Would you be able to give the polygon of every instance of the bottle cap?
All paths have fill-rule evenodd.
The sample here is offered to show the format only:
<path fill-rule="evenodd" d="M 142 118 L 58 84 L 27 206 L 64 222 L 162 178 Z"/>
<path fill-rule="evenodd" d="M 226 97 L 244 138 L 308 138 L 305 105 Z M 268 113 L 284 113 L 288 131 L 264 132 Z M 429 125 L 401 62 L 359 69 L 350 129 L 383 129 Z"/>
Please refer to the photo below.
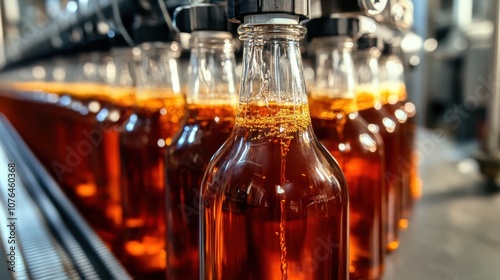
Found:
<path fill-rule="evenodd" d="M 382 55 L 389 56 L 393 54 L 394 54 L 394 48 L 392 44 L 388 42 L 383 42 L 383 44 Z"/>
<path fill-rule="evenodd" d="M 148 42 L 171 42 L 175 40 L 176 36 L 175 32 L 171 31 L 168 26 L 164 18 L 151 16 L 139 15 L 135 17 L 133 26 L 132 31 L 133 41 L 137 44 Z"/>
<path fill-rule="evenodd" d="M 310 0 L 261 0 L 228 0 L 228 17 L 233 22 L 242 22 L 242 20 L 245 16 L 263 14 L 285 14 L 298 16 L 300 18 L 305 19 L 310 17 Z"/>
<path fill-rule="evenodd" d="M 230 31 L 229 24 L 227 17 L 227 14 L 223 5 L 207 4 L 195 4 L 193 5 L 183 6 L 176 9 L 174 13 L 174 17 L 173 21 L 174 27 L 179 32 L 183 32 L 190 33 L 194 31 Z"/>
<path fill-rule="evenodd" d="M 123 35 L 117 32 L 112 32 L 113 36 L 111 38 L 109 34 L 108 33 L 107 40 L 107 44 L 109 44 L 110 48 L 121 47 L 130 47 L 129 45 L 123 36 Z"/>
<path fill-rule="evenodd" d="M 315 18 L 306 23 L 307 31 L 308 29 L 307 35 L 309 40 L 320 37 L 340 36 L 357 37 L 359 32 L 359 19 L 356 17 L 341 17 L 337 16 Z"/>
<path fill-rule="evenodd" d="M 321 0 L 321 15 L 325 16 L 336 13 L 352 13 L 372 15 L 380 14 L 385 10 L 388 5 L 389 0 L 326 0 Z"/>
<path fill-rule="evenodd" d="M 357 49 L 359 50 L 363 50 L 373 48 L 383 49 L 382 43 L 382 40 L 377 36 L 369 34 L 363 34 L 357 41 Z"/>

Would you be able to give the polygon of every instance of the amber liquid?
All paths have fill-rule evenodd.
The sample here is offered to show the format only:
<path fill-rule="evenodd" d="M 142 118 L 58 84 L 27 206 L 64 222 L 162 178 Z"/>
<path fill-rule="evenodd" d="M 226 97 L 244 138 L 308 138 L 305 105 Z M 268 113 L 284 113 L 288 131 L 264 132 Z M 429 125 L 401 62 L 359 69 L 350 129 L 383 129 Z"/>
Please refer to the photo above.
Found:
<path fill-rule="evenodd" d="M 51 167 L 51 163 L 59 159 L 57 157 L 58 142 L 57 135 L 58 122 L 65 116 L 64 111 L 56 106 L 58 96 L 47 92 L 26 88 L 13 88 L 9 86 L 0 90 L 0 113 L 4 114 L 48 171 L 55 175 Z"/>
<path fill-rule="evenodd" d="M 401 152 L 400 140 L 401 136 L 401 127 L 397 120 L 384 108 L 379 106 L 375 106 L 375 101 L 374 96 L 370 93 L 357 93 L 356 97 L 360 116 L 368 123 L 368 128 L 380 134 L 383 140 L 384 152 L 385 171 L 383 175 L 385 201 L 387 201 L 386 213 L 384 216 L 386 234 L 386 238 L 384 242 L 386 245 L 386 250 L 389 252 L 396 250 L 399 246 L 398 228 L 400 217 L 402 184 L 398 158 Z"/>
<path fill-rule="evenodd" d="M 93 100 L 93 106 L 100 106 L 104 98 L 99 90 L 101 85 L 87 84 L 33 82 L 31 83 L 22 83 L 13 85 L 14 89 L 12 103 L 20 102 L 15 108 L 22 108 L 23 114 L 18 117 L 12 116 L 14 124 L 28 144 L 33 150 L 78 208 L 85 209 L 86 198 L 95 191 L 95 179 L 90 167 L 89 153 L 94 149 L 96 144 L 88 137 L 88 133 L 93 129 L 93 113 L 90 105 Z"/>
<path fill-rule="evenodd" d="M 410 158 L 411 168 L 410 176 L 411 202 L 411 207 L 422 195 L 422 181 L 419 175 L 418 166 L 418 154 L 415 148 L 416 130 L 416 119 L 415 117 L 417 113 L 416 106 L 412 103 L 408 101 L 401 101 L 403 103 L 403 107 L 408 117 L 407 131 L 409 131 L 408 138 L 412 139 L 411 144 Z"/>
<path fill-rule="evenodd" d="M 120 160 L 119 137 L 121 128 L 123 124 L 132 113 L 130 107 L 133 102 L 133 88 L 110 88 L 108 93 L 112 101 L 97 113 L 96 118 L 97 123 L 94 131 L 94 137 L 98 138 L 100 144 L 93 149 L 91 156 L 93 171 L 95 177 L 97 189 L 94 204 L 92 208 L 100 213 L 94 213 L 93 221 L 97 232 L 101 237 L 115 253 L 117 255 L 121 255 L 122 245 L 121 235 L 122 217 L 122 207 L 120 177 Z"/>
<path fill-rule="evenodd" d="M 166 170 L 167 182 L 167 222 L 168 226 L 167 241 L 167 279 L 171 280 L 180 279 L 199 279 L 199 198 L 201 182 L 210 159 L 226 140 L 233 128 L 236 112 L 236 108 L 229 105 L 193 104 L 187 106 L 187 114 L 179 131 L 173 139 L 172 144 L 168 149 Z"/>
<path fill-rule="evenodd" d="M 383 191 L 383 154 L 380 136 L 374 134 L 368 130 L 366 122 L 357 114 L 357 107 L 354 99 L 310 98 L 311 118 L 314 131 L 317 137 L 336 159 L 344 173 L 349 188 L 350 234 L 350 279 L 379 279 L 383 272 L 385 249 L 383 245 L 385 231 L 383 229 L 382 218 L 384 200 Z"/>
<path fill-rule="evenodd" d="M 89 132 L 93 129 L 93 117 L 96 113 L 91 109 L 102 105 L 105 99 L 101 85 L 86 83 L 50 83 L 37 82 L 16 85 L 16 87 L 27 89 L 33 88 L 56 94 L 58 97 L 56 102 L 52 104 L 52 110 L 61 114 L 61 117 L 55 121 L 56 133 L 56 149 L 54 149 L 52 158 L 49 170 L 55 175 L 56 179 L 61 185 L 71 199 L 79 206 L 84 204 L 77 204 L 81 199 L 85 200 L 88 194 L 92 192 L 95 187 L 95 183 L 92 172 L 90 171 L 89 154 L 94 149 L 96 144 L 87 137 Z"/>
<path fill-rule="evenodd" d="M 96 179 L 93 167 L 92 155 L 95 150 L 99 149 L 102 144 L 99 130 L 97 125 L 96 116 L 100 108 L 109 103 L 107 96 L 108 91 L 106 85 L 78 84 L 68 84 L 64 92 L 67 95 L 63 98 L 69 98 L 67 102 L 61 100 L 60 105 L 66 109 L 66 117 L 61 121 L 60 130 L 58 137 L 62 145 L 59 149 L 59 155 L 65 159 L 60 168 L 66 171 L 65 166 L 71 168 L 71 171 L 63 174 L 62 185 L 69 197 L 94 229 L 99 229 L 102 215 L 102 209 L 99 208 L 99 199 L 100 193 L 96 183 Z"/>
<path fill-rule="evenodd" d="M 174 96 L 169 97 L 138 101 L 138 106 L 124 124 L 120 136 L 121 179 L 123 207 L 123 250 L 122 261 L 133 276 L 145 279 L 163 279 L 165 275 L 166 260 L 165 243 L 165 169 L 164 163 L 165 149 L 171 143 L 171 138 L 178 127 L 184 111 L 184 100 L 182 96 Z"/>
<path fill-rule="evenodd" d="M 81 157 L 81 162 L 75 168 L 74 173 L 79 174 L 72 178 L 66 184 L 76 192 L 77 205 L 81 205 L 79 208 L 87 219 L 93 224 L 94 215 L 89 215 L 84 210 L 96 208 L 96 199 L 99 194 L 96 183 L 96 179 L 93 170 L 91 158 L 92 151 L 100 145 L 99 141 L 96 141 L 96 137 L 91 134 L 94 130 L 96 126 L 95 113 L 81 114 L 76 111 L 69 111 L 68 114 L 71 129 L 67 130 L 67 137 L 70 147 L 76 147 L 75 152 L 76 150 Z M 81 102 L 78 99 L 75 103 Z M 86 104 L 82 102 L 82 107 Z"/>
<path fill-rule="evenodd" d="M 202 279 L 348 279 L 348 196 L 345 180 L 337 164 L 313 134 L 307 105 L 251 104 L 240 104 L 236 127 L 223 147 L 216 153 L 207 170 L 202 188 L 201 210 L 202 236 Z"/>
<path fill-rule="evenodd" d="M 109 206 L 109 193 L 105 192 L 100 188 L 97 176 L 102 162 L 102 158 L 94 158 L 103 150 L 108 151 L 103 138 L 103 127 L 96 123 L 96 114 L 101 107 L 109 103 L 107 96 L 108 94 L 106 86 L 91 84 L 47 83 L 40 82 L 36 83 L 27 83 L 15 85 L 16 91 L 13 99 L 9 99 L 9 103 L 14 102 L 8 107 L 17 108 L 23 108 L 23 114 L 14 114 L 10 117 L 25 140 L 60 185 L 70 199 L 94 229 L 109 245 L 110 231 L 118 232 L 114 226 L 114 219 L 110 221 L 107 209 Z"/>
<path fill-rule="evenodd" d="M 66 116 L 66 109 L 59 106 L 58 101 L 61 95 L 53 93 L 47 82 L 26 82 L 8 85 L 0 94 L 0 109 L 6 116 L 42 163 L 53 175 L 55 175 L 51 166 L 54 161 L 64 162 L 64 156 L 61 160 L 58 156 L 58 147 L 61 146 L 57 136 L 59 132 L 59 124 Z"/>
<path fill-rule="evenodd" d="M 401 218 L 399 225 L 403 229 L 407 228 L 409 224 L 408 219 L 410 215 L 414 199 L 418 192 L 418 183 L 419 183 L 416 160 L 414 155 L 415 125 L 415 106 L 411 103 L 406 101 L 406 90 L 403 85 L 402 87 L 395 87 L 387 88 L 382 94 L 384 101 L 384 108 L 401 123 L 401 144 L 402 152 L 398 159 L 402 176 L 402 189 Z"/>

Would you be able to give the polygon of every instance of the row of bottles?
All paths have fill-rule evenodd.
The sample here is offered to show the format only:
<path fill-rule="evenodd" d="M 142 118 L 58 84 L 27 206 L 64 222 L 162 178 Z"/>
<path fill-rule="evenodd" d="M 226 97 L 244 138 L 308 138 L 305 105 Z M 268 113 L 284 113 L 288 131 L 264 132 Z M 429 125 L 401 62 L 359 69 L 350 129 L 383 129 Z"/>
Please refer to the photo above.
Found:
<path fill-rule="evenodd" d="M 262 15 L 251 7 L 229 6 L 229 17 L 242 23 L 237 31 L 243 43 L 241 87 L 237 85 L 235 42 L 229 28 L 226 7 L 212 4 L 195 4 L 177 9 L 174 26 L 177 31 L 191 33 L 189 71 L 187 79 L 179 74 L 180 45 L 166 23 L 152 25 L 150 20 L 140 19 L 136 29 L 138 46 L 113 48 L 109 55 L 96 55 L 76 64 L 86 75 L 78 81 L 51 77 L 49 82 L 18 82 L 0 93 L 0 111 L 8 116 L 85 217 L 133 276 L 142 279 L 378 279 L 383 275 L 385 254 L 399 248 L 398 231 L 407 227 L 412 205 L 418 195 L 418 176 L 413 152 L 415 106 L 407 100 L 402 64 L 393 48 L 372 34 L 359 34 L 359 17 L 337 16 L 317 18 L 299 26 L 299 20 L 308 16 L 307 9 L 285 10 L 276 5 L 272 13 Z M 305 87 L 299 42 L 307 33 L 315 58 L 315 81 Z M 10 108 L 26 108 L 26 115 L 20 116 Z M 65 72 L 55 66 L 51 73 Z M 36 144 L 43 138 L 44 148 Z M 182 86 L 181 79 L 187 80 L 187 86 Z"/>

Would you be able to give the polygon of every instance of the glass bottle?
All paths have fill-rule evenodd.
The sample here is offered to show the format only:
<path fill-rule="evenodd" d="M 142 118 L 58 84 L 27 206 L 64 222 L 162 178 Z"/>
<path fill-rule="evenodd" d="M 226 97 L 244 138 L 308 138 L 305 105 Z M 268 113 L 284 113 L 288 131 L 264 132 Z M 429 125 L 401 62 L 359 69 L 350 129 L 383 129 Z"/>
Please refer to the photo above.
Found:
<path fill-rule="evenodd" d="M 378 68 L 378 64 L 377 60 L 380 55 L 380 51 L 375 46 L 363 47 L 358 39 L 358 48 L 354 56 L 356 74 L 358 82 L 356 86 L 356 97 L 359 113 L 368 124 L 370 131 L 380 134 L 383 140 L 385 169 L 383 178 L 384 182 L 386 207 L 384 216 L 386 235 L 383 242 L 386 244 L 386 250 L 389 252 L 396 250 L 399 246 L 399 242 L 398 225 L 400 217 L 401 194 L 402 186 L 398 158 L 401 152 L 400 138 L 402 133 L 399 122 L 382 105 L 382 99 L 380 91 Z"/>
<path fill-rule="evenodd" d="M 55 85 L 63 94 L 58 101 L 61 107 L 66 109 L 64 123 L 61 127 L 60 136 L 61 142 L 60 153 L 65 162 L 59 162 L 57 178 L 62 178 L 62 185 L 68 189 L 69 196 L 78 209 L 83 213 L 88 221 L 93 215 L 86 215 L 94 200 L 97 188 L 93 171 L 90 154 L 97 144 L 90 135 L 95 125 L 95 115 L 108 100 L 104 77 L 100 76 L 99 68 L 102 62 L 102 56 L 100 52 L 81 53 L 77 58 L 75 67 L 63 75 L 65 83 Z M 62 70 L 54 69 L 53 76 L 57 77 Z"/>
<path fill-rule="evenodd" d="M 313 129 L 318 138 L 336 159 L 344 173 L 349 188 L 350 234 L 350 279 L 379 279 L 383 272 L 385 249 L 383 242 L 384 231 L 382 222 L 383 218 L 383 207 L 385 203 L 383 193 L 383 175 L 384 169 L 382 139 L 378 133 L 373 133 L 367 128 L 368 124 L 359 116 L 355 96 L 355 72 L 351 52 L 354 45 L 352 37 L 344 36 L 313 38 L 316 61 L 316 80 L 310 90 L 310 104 Z M 349 19 L 328 19 L 332 21 L 344 21 Z"/>
<path fill-rule="evenodd" d="M 191 42 L 190 78 L 187 96 L 187 110 L 179 131 L 174 138 L 167 154 L 167 221 L 168 227 L 167 262 L 167 279 L 197 279 L 199 275 L 199 244 L 198 207 L 201 180 L 211 158 L 227 139 L 234 125 L 238 98 L 235 83 L 235 63 L 232 33 L 217 31 L 197 31 L 192 33 Z"/>
<path fill-rule="evenodd" d="M 49 169 L 68 197 L 74 202 L 78 201 L 75 185 L 80 175 L 74 172 L 74 168 L 82 162 L 74 148 L 74 134 L 72 130 L 74 123 L 74 113 L 71 107 L 74 97 L 70 94 L 69 90 L 72 84 L 85 79 L 82 78 L 83 67 L 78 59 L 74 56 L 57 58 L 53 60 L 52 67 L 46 68 L 46 74 L 45 81 L 41 86 L 41 90 L 52 93 L 57 96 L 56 101 L 53 107 L 49 109 L 52 114 L 56 115 L 55 130 L 55 142 L 54 157 L 51 162 Z M 32 71 L 37 73 L 39 69 L 35 70 L 35 66 Z"/>
<path fill-rule="evenodd" d="M 112 48 L 99 71 L 106 81 L 106 91 L 109 101 L 104 104 L 95 116 L 96 125 L 89 135 L 96 144 L 90 155 L 96 182 L 96 191 L 93 198 L 90 214 L 91 218 L 91 224 L 99 235 L 116 254 L 120 254 L 120 236 L 122 220 L 122 213 L 120 179 L 120 162 L 119 141 L 120 129 L 124 122 L 131 113 L 130 108 L 134 101 L 137 55 L 136 49 L 126 46 Z"/>
<path fill-rule="evenodd" d="M 178 129 L 184 108 L 184 98 L 180 90 L 177 59 L 180 55 L 180 47 L 177 42 L 165 43 L 156 42 L 141 44 L 141 65 L 138 70 L 136 90 L 136 101 L 133 107 L 133 112 L 124 123 L 120 135 L 121 180 L 123 208 L 123 251 L 122 260 L 133 275 L 148 278 L 158 277 L 162 279 L 165 275 L 166 260 L 165 245 L 165 198 L 164 159 L 165 149 L 170 143 L 174 132 Z"/>
<path fill-rule="evenodd" d="M 201 279 L 348 279 L 348 195 L 345 179 L 337 163 L 316 137 L 312 129 L 298 41 L 304 36 L 305 28 L 297 24 L 299 19 L 278 14 L 267 14 L 247 17 L 239 29 L 240 39 L 244 41 L 243 68 L 242 84 L 235 127 L 228 139 L 211 160 L 203 179 L 200 203 L 200 259 Z"/>
<path fill-rule="evenodd" d="M 383 102 L 384 106 L 388 112 L 396 118 L 401 125 L 402 132 L 401 135 L 401 154 L 398 158 L 402 181 L 402 201 L 400 210 L 401 214 L 399 223 L 399 227 L 403 229 L 407 228 L 409 224 L 408 220 L 414 200 L 420 196 L 420 182 L 418 175 L 417 162 L 416 164 L 417 157 L 414 150 L 415 132 L 416 127 L 415 122 L 416 109 L 414 104 L 407 100 L 407 93 L 404 78 L 404 68 L 401 60 L 397 54 L 393 53 L 393 47 L 386 44 L 384 54 L 380 58 L 380 79 Z"/>

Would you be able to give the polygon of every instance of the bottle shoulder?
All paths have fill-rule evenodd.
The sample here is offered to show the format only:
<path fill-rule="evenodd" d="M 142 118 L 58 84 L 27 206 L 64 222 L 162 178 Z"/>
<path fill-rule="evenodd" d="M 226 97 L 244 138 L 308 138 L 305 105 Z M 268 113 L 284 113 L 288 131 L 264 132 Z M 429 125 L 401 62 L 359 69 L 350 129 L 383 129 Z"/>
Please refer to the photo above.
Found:
<path fill-rule="evenodd" d="M 185 117 L 181 122 L 178 129 L 174 135 L 169 149 L 172 151 L 188 149 L 194 147 L 198 147 L 204 149 L 207 147 L 215 146 L 220 147 L 230 134 L 234 126 L 234 118 L 221 120 L 212 118 L 210 119 L 199 120 L 187 117 Z"/>
<path fill-rule="evenodd" d="M 205 126 L 199 123 L 183 123 L 180 128 L 174 136 L 170 145 L 167 149 L 168 159 L 173 168 L 184 166 L 206 166 L 212 157 L 227 139 L 232 129 L 232 123 L 218 126 Z"/>
<path fill-rule="evenodd" d="M 122 126 L 121 133 L 125 135 L 130 133 L 141 132 L 145 132 L 149 131 L 151 126 L 155 123 L 159 122 L 159 113 L 145 113 L 141 111 L 133 111 L 123 123 Z"/>
<path fill-rule="evenodd" d="M 132 111 L 129 107 L 117 105 L 111 105 L 102 107 L 95 115 L 95 118 L 98 124 L 103 124 L 117 126 L 121 126 L 128 121 L 132 113 Z"/>
<path fill-rule="evenodd" d="M 360 111 L 359 113 L 368 124 L 369 130 L 375 133 L 380 133 L 384 138 L 384 135 L 396 135 L 400 133 L 401 127 L 401 123 L 397 120 L 395 116 L 391 114 L 383 105 L 381 108 L 371 108 Z"/>
<path fill-rule="evenodd" d="M 347 187 L 342 173 L 337 163 L 321 144 L 313 136 L 309 139 L 291 140 L 285 144 L 278 139 L 263 139 L 252 141 L 237 135 L 233 135 L 214 156 L 207 170 L 202 188 L 210 194 L 210 189 L 220 189 L 225 196 L 234 196 L 243 191 L 259 192 L 266 196 L 269 201 L 273 201 L 277 193 L 284 192 L 288 199 L 300 199 L 311 196 L 321 195 L 329 199 L 337 198 L 342 200 L 346 199 Z M 257 203 L 254 201 L 247 201 L 248 204 Z"/>
<path fill-rule="evenodd" d="M 319 120 L 313 119 L 313 127 L 316 135 L 322 144 L 335 156 L 339 154 L 349 155 L 353 157 L 372 157 L 377 158 L 382 155 L 382 148 L 383 144 L 380 135 L 371 131 L 370 130 L 365 120 L 357 114 L 352 114 L 352 113 L 340 119 L 324 120 Z"/>

